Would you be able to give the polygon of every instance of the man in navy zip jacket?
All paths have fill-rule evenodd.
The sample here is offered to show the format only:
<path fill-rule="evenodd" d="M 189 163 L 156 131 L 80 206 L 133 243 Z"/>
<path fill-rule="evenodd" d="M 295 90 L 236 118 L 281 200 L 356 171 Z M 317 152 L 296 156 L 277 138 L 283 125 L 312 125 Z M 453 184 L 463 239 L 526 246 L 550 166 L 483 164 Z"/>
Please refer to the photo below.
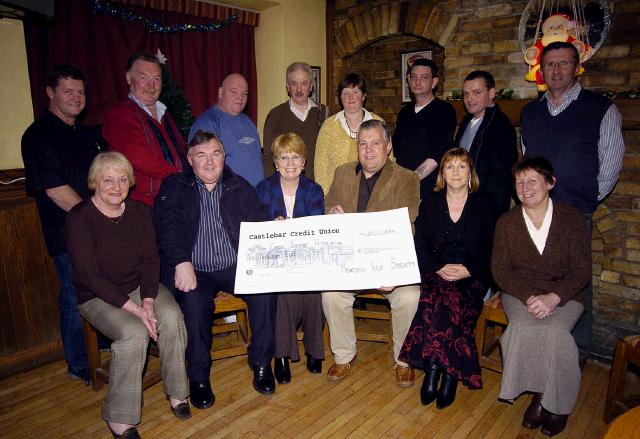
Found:
<path fill-rule="evenodd" d="M 254 188 L 244 179 L 235 174 L 224 162 L 225 156 L 223 143 L 213 132 L 197 131 L 190 142 L 187 158 L 191 167 L 166 179 L 162 185 L 154 205 L 154 217 L 161 258 L 161 282 L 174 291 L 183 313 L 188 336 L 186 355 L 191 403 L 199 409 L 209 408 L 216 401 L 210 385 L 212 326 L 215 294 L 219 291 L 233 292 L 234 288 L 240 225 L 242 221 L 263 221 L 268 219 L 267 209 L 259 200 Z M 259 393 L 270 394 L 275 391 L 275 381 L 271 368 L 275 345 L 274 337 L 275 325 L 276 296 L 271 294 L 242 295 L 247 304 L 252 336 L 248 350 L 249 362 L 254 372 L 253 386 Z"/>

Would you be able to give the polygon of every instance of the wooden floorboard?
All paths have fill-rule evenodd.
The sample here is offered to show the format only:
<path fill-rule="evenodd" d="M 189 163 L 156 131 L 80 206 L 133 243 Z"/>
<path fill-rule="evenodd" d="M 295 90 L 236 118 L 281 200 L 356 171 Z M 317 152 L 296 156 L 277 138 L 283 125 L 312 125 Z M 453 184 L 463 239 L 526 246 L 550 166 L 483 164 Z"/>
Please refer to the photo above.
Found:
<path fill-rule="evenodd" d="M 433 404 L 427 407 L 422 406 L 419 399 L 419 390 L 423 375 L 422 371 L 416 371 L 416 385 L 402 390 L 395 383 L 392 354 L 383 343 L 358 342 L 358 358 L 347 378 L 337 384 L 326 381 L 326 370 L 333 360 L 329 352 L 323 366 L 323 375 L 312 375 L 307 372 L 304 360 L 291 364 L 293 378 L 292 383 L 279 386 L 275 395 L 263 396 L 254 391 L 251 385 L 252 375 L 245 356 L 214 361 L 211 378 L 216 398 L 215 406 L 207 410 L 192 409 L 193 418 L 181 422 L 170 413 L 161 382 L 145 391 L 140 431 L 144 438 L 196 439 L 201 438 L 365 438 L 511 439 L 544 438 L 540 432 L 528 430 L 521 426 L 522 416 L 529 402 L 529 396 L 523 395 L 511 404 L 498 401 L 501 374 L 483 369 L 483 389 L 471 391 L 459 386 L 455 404 L 440 412 Z M 110 438 L 109 431 L 100 417 L 100 409 L 107 387 L 98 392 L 67 377 L 65 363 L 61 360 L 0 381 L 0 438 Z M 596 362 L 589 362 L 585 369 L 576 406 L 565 431 L 556 438 L 581 439 L 600 438 L 607 428 L 602 419 L 609 367 Z M 149 367 L 157 367 L 157 359 L 153 359 Z"/>

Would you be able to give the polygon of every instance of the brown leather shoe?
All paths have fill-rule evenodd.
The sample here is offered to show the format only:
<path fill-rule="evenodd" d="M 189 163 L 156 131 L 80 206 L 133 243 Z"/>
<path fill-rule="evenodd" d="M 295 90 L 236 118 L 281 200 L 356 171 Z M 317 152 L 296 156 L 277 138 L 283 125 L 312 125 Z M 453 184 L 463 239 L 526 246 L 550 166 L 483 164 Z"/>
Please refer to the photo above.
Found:
<path fill-rule="evenodd" d="M 557 415 L 543 409 L 544 411 L 544 418 L 541 430 L 543 434 L 548 436 L 552 436 L 556 435 L 560 433 L 565 429 L 566 425 L 569 415 Z"/>
<path fill-rule="evenodd" d="M 541 404 L 542 394 L 540 393 L 534 393 L 530 404 L 526 410 L 523 418 L 522 425 L 529 429 L 537 429 L 542 425 L 544 418 L 543 408 Z"/>
<path fill-rule="evenodd" d="M 395 373 L 397 385 L 404 388 L 412 386 L 414 382 L 415 378 L 415 374 L 414 369 L 408 366 L 404 366 L 396 365 L 396 369 Z"/>
<path fill-rule="evenodd" d="M 345 378 L 349 370 L 355 361 L 356 361 L 357 355 L 352 358 L 352 360 L 345 364 L 338 364 L 334 362 L 329 369 L 327 373 L 327 379 L 330 381 L 339 381 Z"/>

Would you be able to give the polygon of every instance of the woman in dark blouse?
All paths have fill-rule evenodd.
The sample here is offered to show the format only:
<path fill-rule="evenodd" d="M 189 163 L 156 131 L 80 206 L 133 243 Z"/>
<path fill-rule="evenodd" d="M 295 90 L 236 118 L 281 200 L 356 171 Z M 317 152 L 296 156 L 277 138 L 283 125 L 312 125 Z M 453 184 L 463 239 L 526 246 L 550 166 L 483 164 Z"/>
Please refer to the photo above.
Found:
<path fill-rule="evenodd" d="M 429 194 L 422 201 L 416 223 L 415 245 L 422 279 L 419 306 L 399 356 L 416 368 L 425 369 L 425 376 L 420 393 L 423 406 L 436 400 L 438 408 L 442 409 L 454 402 L 458 380 L 473 390 L 482 387 L 478 356 L 474 339 L 474 329 L 483 305 L 483 298 L 491 283 L 490 266 L 493 231 L 495 224 L 495 207 L 490 196 L 477 192 L 479 183 L 470 155 L 463 148 L 453 148 L 446 152 L 441 162 L 434 192 Z"/>
<path fill-rule="evenodd" d="M 139 438 L 135 425 L 140 422 L 143 368 L 145 363 L 149 337 L 157 343 L 160 354 L 164 389 L 172 411 L 180 419 L 190 418 L 190 409 L 187 400 L 189 392 L 184 359 L 186 332 L 181 311 L 168 290 L 159 283 L 159 260 L 150 207 L 126 199 L 130 188 L 134 183 L 132 166 L 122 154 L 115 152 L 100 153 L 92 163 L 88 178 L 89 188 L 96 192 L 91 198 L 77 204 L 67 215 L 65 232 L 67 245 L 73 268 L 72 277 L 77 291 L 80 314 L 97 329 L 113 340 L 109 378 L 109 390 L 103 402 L 102 415 L 114 437 Z"/>

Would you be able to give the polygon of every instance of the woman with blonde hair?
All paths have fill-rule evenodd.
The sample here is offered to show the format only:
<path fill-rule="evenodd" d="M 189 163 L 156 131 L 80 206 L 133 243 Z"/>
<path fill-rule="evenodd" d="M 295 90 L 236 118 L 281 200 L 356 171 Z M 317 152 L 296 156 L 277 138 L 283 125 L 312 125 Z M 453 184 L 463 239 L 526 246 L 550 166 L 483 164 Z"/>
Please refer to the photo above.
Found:
<path fill-rule="evenodd" d="M 268 206 L 271 219 L 278 220 L 324 214 L 324 195 L 319 185 L 301 174 L 305 164 L 307 155 L 307 148 L 301 137 L 293 133 L 286 133 L 277 137 L 271 145 L 272 155 L 276 170 L 275 174 L 259 183 L 256 189 L 259 199 Z M 321 373 L 324 358 L 323 331 L 324 319 L 320 292 L 302 292 L 300 293 L 278 293 L 275 336 L 275 360 L 274 375 L 280 384 L 289 383 L 291 379 L 289 360 L 300 361 L 296 331 L 300 324 L 304 332 L 303 344 L 309 373 Z"/>
<path fill-rule="evenodd" d="M 102 416 L 115 438 L 140 438 L 135 426 L 141 419 L 142 375 L 150 338 L 156 342 L 159 349 L 164 390 L 174 415 L 182 420 L 191 417 L 188 399 L 189 392 L 184 357 L 186 342 L 186 332 L 182 314 L 172 295 L 159 281 L 160 265 L 150 207 L 127 198 L 129 190 L 135 183 L 131 163 L 119 152 L 104 152 L 95 157 L 89 172 L 88 182 L 95 195 L 78 204 L 67 214 L 65 236 L 73 269 L 72 278 L 77 291 L 80 314 L 100 332 L 112 339 L 109 378 L 109 389 L 102 406 Z"/>

